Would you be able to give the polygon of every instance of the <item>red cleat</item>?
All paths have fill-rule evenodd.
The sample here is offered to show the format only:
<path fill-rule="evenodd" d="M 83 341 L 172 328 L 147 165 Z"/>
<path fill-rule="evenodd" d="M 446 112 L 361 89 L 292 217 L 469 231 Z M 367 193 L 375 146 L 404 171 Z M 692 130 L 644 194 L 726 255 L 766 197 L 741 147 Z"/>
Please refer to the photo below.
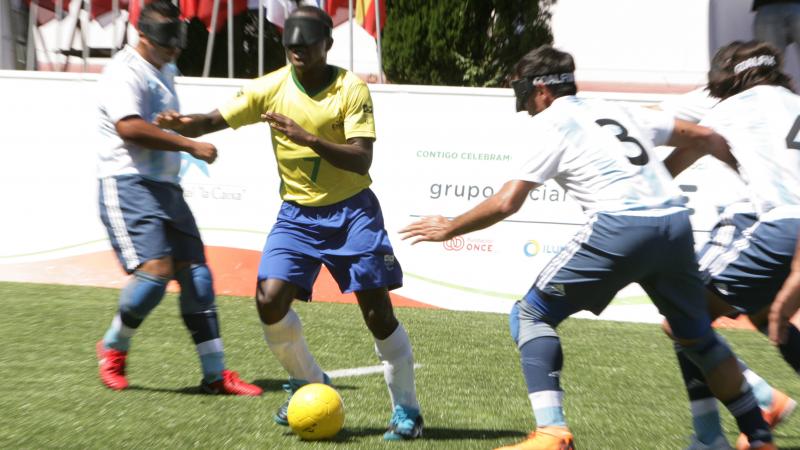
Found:
<path fill-rule="evenodd" d="M 108 387 L 113 390 L 122 390 L 127 388 L 129 384 L 125 376 L 125 371 L 127 352 L 111 349 L 105 349 L 102 338 L 96 345 L 96 352 L 98 360 L 100 380 Z"/>
<path fill-rule="evenodd" d="M 261 388 L 255 385 L 246 383 L 240 379 L 238 373 L 230 370 L 222 370 L 223 379 L 210 383 L 201 382 L 201 390 L 207 394 L 220 395 L 260 396 L 263 392 Z"/>

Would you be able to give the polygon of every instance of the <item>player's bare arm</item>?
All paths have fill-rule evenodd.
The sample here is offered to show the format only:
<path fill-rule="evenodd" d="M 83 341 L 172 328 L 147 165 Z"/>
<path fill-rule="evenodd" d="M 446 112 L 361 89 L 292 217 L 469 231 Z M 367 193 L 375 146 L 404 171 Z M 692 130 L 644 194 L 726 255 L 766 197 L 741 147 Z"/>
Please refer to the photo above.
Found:
<path fill-rule="evenodd" d="M 206 114 L 194 114 L 184 115 L 172 110 L 168 110 L 162 112 L 157 115 L 154 121 L 155 125 L 161 128 L 172 130 L 184 136 L 191 137 L 198 137 L 210 133 L 222 130 L 229 127 L 228 123 L 224 119 L 217 109 Z"/>
<path fill-rule="evenodd" d="M 505 183 L 499 191 L 462 215 L 458 216 L 451 220 L 441 216 L 431 216 L 425 217 L 407 226 L 400 230 L 402 240 L 411 239 L 411 245 L 424 241 L 439 242 L 447 240 L 460 235 L 486 228 L 510 216 L 519 210 L 525 201 L 530 191 L 537 188 L 540 184 L 532 182 L 517 180 L 513 180 Z"/>
<path fill-rule="evenodd" d="M 284 134 L 295 143 L 301 145 L 309 147 L 320 156 L 337 168 L 355 172 L 362 175 L 366 174 L 371 166 L 373 150 L 372 146 L 373 140 L 369 138 L 349 138 L 346 144 L 338 144 L 328 141 L 310 133 L 297 124 L 294 120 L 281 114 L 268 112 L 261 115 L 262 119 L 274 130 Z"/>
<path fill-rule="evenodd" d="M 165 151 L 184 151 L 208 163 L 213 163 L 217 156 L 217 149 L 213 144 L 192 140 L 180 135 L 166 132 L 157 126 L 146 121 L 139 116 L 131 116 L 118 121 L 115 125 L 118 134 L 121 138 L 146 148 Z"/>
<path fill-rule="evenodd" d="M 800 239 L 798 242 L 792 263 L 791 271 L 777 295 L 770 308 L 768 320 L 769 337 L 772 342 L 776 344 L 781 344 L 786 342 L 787 334 L 787 329 L 791 320 L 794 315 L 800 308 Z"/>
<path fill-rule="evenodd" d="M 727 141 L 720 135 L 709 128 L 698 125 L 685 121 L 676 119 L 672 135 L 668 144 L 677 148 L 663 161 L 672 176 L 675 177 L 703 156 L 711 154 L 737 171 L 737 162 L 731 153 Z"/>

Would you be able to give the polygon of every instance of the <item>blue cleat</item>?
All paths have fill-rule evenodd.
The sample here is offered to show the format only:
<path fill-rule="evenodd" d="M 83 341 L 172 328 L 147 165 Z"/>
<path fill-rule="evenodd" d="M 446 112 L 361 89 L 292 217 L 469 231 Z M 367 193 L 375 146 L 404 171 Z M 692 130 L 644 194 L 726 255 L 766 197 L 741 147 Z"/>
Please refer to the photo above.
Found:
<path fill-rule="evenodd" d="M 305 380 L 289 378 L 288 383 L 283 385 L 282 388 L 289 394 L 286 400 L 278 409 L 273 419 L 276 424 L 283 426 L 288 426 L 288 405 L 294 393 L 304 385 L 309 383 Z M 327 385 L 331 385 L 331 379 L 327 374 L 323 374 L 323 383 Z"/>
<path fill-rule="evenodd" d="M 384 440 L 389 441 L 408 440 L 420 438 L 422 436 L 423 424 L 424 422 L 419 410 L 411 408 L 407 408 L 400 405 L 396 405 L 387 430 L 384 435 Z"/>

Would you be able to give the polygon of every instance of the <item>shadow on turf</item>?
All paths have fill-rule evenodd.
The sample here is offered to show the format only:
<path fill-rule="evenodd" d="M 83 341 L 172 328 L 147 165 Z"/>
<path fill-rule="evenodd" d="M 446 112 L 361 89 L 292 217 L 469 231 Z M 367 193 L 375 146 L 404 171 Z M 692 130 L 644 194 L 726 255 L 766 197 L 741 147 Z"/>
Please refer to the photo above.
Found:
<path fill-rule="evenodd" d="M 422 440 L 435 441 L 460 440 L 470 439 L 473 440 L 495 440 L 501 438 L 526 436 L 527 433 L 515 430 L 492 430 L 427 427 L 425 427 Z M 346 427 L 333 438 L 326 441 L 331 442 L 344 443 L 359 440 L 359 438 L 381 436 L 387 431 L 384 428 Z M 292 436 L 291 432 L 287 432 L 284 436 Z"/>
<path fill-rule="evenodd" d="M 185 395 L 208 395 L 201 390 L 199 386 L 193 386 L 177 388 L 161 388 L 136 385 L 131 385 L 125 390 L 134 391 L 143 391 L 152 392 L 171 393 Z M 266 392 L 278 392 L 283 391 L 283 385 L 288 382 L 284 379 L 260 379 L 250 382 L 260 387 Z M 348 385 L 337 385 L 335 386 L 337 390 L 352 390 L 356 388 Z"/>
<path fill-rule="evenodd" d="M 287 379 L 257 379 L 250 382 L 262 388 L 265 392 L 274 391 L 283 391 L 283 385 L 287 383 Z M 338 383 L 333 386 L 338 390 L 351 390 L 356 389 L 352 386 L 339 384 Z"/>

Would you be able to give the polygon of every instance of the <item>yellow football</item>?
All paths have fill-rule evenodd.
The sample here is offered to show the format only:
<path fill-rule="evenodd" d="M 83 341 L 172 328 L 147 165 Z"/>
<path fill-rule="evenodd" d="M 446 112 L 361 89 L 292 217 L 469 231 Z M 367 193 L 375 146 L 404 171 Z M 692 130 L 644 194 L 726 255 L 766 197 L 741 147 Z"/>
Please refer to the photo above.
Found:
<path fill-rule="evenodd" d="M 319 383 L 312 383 L 301 387 L 292 395 L 288 407 L 287 415 L 290 428 L 303 440 L 317 440 L 333 438 L 341 429 L 344 422 L 344 407 L 342 399 L 338 392 L 330 386 Z"/>

